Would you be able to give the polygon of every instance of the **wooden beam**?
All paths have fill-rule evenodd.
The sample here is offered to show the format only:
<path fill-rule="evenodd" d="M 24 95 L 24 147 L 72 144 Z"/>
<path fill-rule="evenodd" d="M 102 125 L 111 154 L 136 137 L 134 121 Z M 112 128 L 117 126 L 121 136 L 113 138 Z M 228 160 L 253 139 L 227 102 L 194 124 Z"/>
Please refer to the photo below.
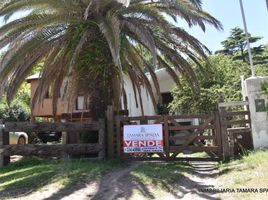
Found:
<path fill-rule="evenodd" d="M 181 125 L 179 126 L 169 126 L 169 130 L 176 131 L 183 131 L 190 130 L 199 129 L 200 127 L 200 125 Z M 204 128 L 207 129 L 214 129 L 214 126 L 212 125 L 208 125 Z"/>
<path fill-rule="evenodd" d="M 176 115 L 168 116 L 169 121 L 170 120 L 181 119 L 193 119 L 197 118 L 202 119 L 206 119 L 210 116 L 211 116 L 210 112 L 209 114 L 190 114 Z"/>
<path fill-rule="evenodd" d="M 115 151 L 114 147 L 115 143 L 114 138 L 114 115 L 113 106 L 108 106 L 106 113 L 107 129 L 107 154 L 108 158 L 113 159 L 115 155 L 114 156 Z"/>
<path fill-rule="evenodd" d="M 64 131 L 70 131 L 89 130 L 93 130 L 98 131 L 99 127 L 99 126 L 98 122 L 83 123 L 73 122 L 69 122 L 63 123 L 59 122 L 51 123 L 43 122 L 39 123 L 25 122 L 6 122 L 5 125 L 5 131 L 10 132 L 22 131 L 25 132 L 35 132 L 54 131 L 59 131 L 57 132 Z"/>
<path fill-rule="evenodd" d="M 215 134 L 217 139 L 216 140 L 216 144 L 218 147 L 218 156 L 222 161 L 223 159 L 222 143 L 222 139 L 221 134 L 222 134 L 221 130 L 222 132 L 221 128 L 220 115 L 219 111 L 218 111 L 214 113 L 215 119 Z"/>
<path fill-rule="evenodd" d="M 0 151 L 3 150 L 4 146 L 4 145 L 8 145 L 9 143 L 9 132 L 6 132 L 2 123 L 0 123 Z M 10 160 L 10 156 L 0 155 L 0 167 L 3 166 L 5 166 L 9 164 Z"/>
<path fill-rule="evenodd" d="M 3 124 L 0 123 L 0 152 L 3 148 L 4 142 L 4 129 Z M 4 156 L 0 154 L 0 167 L 4 166 Z"/>
<path fill-rule="evenodd" d="M 229 107 L 242 106 L 249 105 L 248 101 L 243 101 L 239 102 L 222 102 L 218 104 L 219 109 L 220 108 L 225 107 Z"/>
<path fill-rule="evenodd" d="M 146 116 L 142 116 L 140 120 L 140 124 L 143 125 L 141 124 L 146 124 L 147 126 L 148 122 L 148 117 Z"/>
<path fill-rule="evenodd" d="M 182 144 L 182 146 L 170 146 L 170 151 L 173 153 L 182 152 L 185 150 L 193 151 L 198 152 L 207 151 L 218 152 L 218 146 L 185 146 L 185 148 Z"/>
<path fill-rule="evenodd" d="M 136 116 L 132 117 L 118 116 L 117 117 L 118 120 L 120 118 L 121 121 L 139 121 L 143 119 L 150 120 L 158 120 L 162 118 L 162 117 L 161 115 L 157 115 L 155 116 L 138 116 L 134 117 Z"/>
<path fill-rule="evenodd" d="M 251 113 L 248 111 L 227 111 L 224 113 L 223 114 L 224 117 L 229 116 L 235 116 L 240 115 L 245 116 L 243 115 L 248 115 Z"/>
<path fill-rule="evenodd" d="M 62 113 L 61 118 L 67 120 L 67 121 L 71 121 L 80 120 L 81 122 L 81 119 L 87 119 L 92 118 L 92 113 L 88 112 L 78 112 L 76 113 Z"/>
<path fill-rule="evenodd" d="M 97 144 L 76 144 L 56 145 L 35 145 L 31 144 L 23 145 L 4 145 L 0 150 L 0 155 L 5 156 L 15 155 L 30 156 L 57 156 L 61 157 L 67 155 L 78 155 L 90 153 L 97 153 L 103 149 L 102 145 L 95 143 Z"/>
<path fill-rule="evenodd" d="M 168 116 L 164 116 L 164 151 L 166 155 L 167 160 L 169 157 L 169 147 L 170 149 L 169 142 L 169 132 L 168 127 L 169 129 L 168 125 L 169 127 L 168 120 Z"/>
<path fill-rule="evenodd" d="M 225 124 L 226 118 L 226 112 L 225 107 L 220 107 L 219 105 L 219 118 L 221 130 L 221 141 L 222 151 L 221 149 L 222 155 L 222 160 L 225 161 L 229 161 L 230 157 L 229 146 L 229 142 L 227 129 L 227 125 Z M 219 104 L 221 104 L 220 102 Z"/>
<path fill-rule="evenodd" d="M 227 128 L 227 131 L 230 133 L 241 133 L 250 132 L 253 130 L 251 128 L 247 127 L 238 127 L 236 128 Z"/>
<path fill-rule="evenodd" d="M 121 135 L 122 137 L 121 133 L 122 135 L 121 130 L 121 119 L 122 118 L 118 117 L 116 119 L 116 139 L 117 151 L 117 155 L 120 159 L 122 150 L 121 140 L 122 138 Z"/>
<path fill-rule="evenodd" d="M 105 159 L 106 155 L 106 138 L 105 123 L 104 119 L 100 119 L 99 121 L 99 125 L 100 127 L 98 132 L 99 144 L 102 147 L 101 150 L 100 150 L 98 155 L 99 159 Z"/>
<path fill-rule="evenodd" d="M 197 136 L 195 140 L 216 140 L 216 136 L 201 135 L 199 136 Z M 184 141 L 190 138 L 188 137 L 190 136 L 178 135 L 173 135 L 175 136 L 170 136 L 170 140 L 184 140 Z"/>
<path fill-rule="evenodd" d="M 227 121 L 228 120 L 224 121 L 223 122 L 222 124 L 227 126 L 232 125 L 245 125 L 246 128 L 246 124 L 249 124 L 250 122 L 250 120 L 231 120 Z"/>

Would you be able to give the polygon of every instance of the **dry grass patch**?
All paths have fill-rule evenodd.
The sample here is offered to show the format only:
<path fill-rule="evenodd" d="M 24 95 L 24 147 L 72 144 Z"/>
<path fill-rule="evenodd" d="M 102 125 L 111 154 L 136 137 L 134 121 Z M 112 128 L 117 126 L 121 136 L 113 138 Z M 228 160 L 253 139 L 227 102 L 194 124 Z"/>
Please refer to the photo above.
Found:
<path fill-rule="evenodd" d="M 220 166 L 220 174 L 218 183 L 217 188 L 228 188 L 235 189 L 235 193 L 224 193 L 220 195 L 224 200 L 225 198 L 232 199 L 268 199 L 268 150 L 258 150 L 258 151 L 250 153 L 238 160 L 232 161 L 228 163 L 222 164 Z M 263 188 L 267 188 L 267 192 L 264 192 Z"/>

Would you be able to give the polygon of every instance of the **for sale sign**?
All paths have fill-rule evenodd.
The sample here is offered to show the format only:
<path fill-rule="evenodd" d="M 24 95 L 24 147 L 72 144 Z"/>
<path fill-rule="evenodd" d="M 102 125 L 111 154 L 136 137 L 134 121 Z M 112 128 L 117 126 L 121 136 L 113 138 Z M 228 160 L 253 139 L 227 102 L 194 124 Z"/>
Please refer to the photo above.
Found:
<path fill-rule="evenodd" d="M 124 153 L 162 153 L 163 151 L 163 128 L 161 124 L 154 124 L 152 125 L 125 125 L 123 129 L 123 143 Z"/>

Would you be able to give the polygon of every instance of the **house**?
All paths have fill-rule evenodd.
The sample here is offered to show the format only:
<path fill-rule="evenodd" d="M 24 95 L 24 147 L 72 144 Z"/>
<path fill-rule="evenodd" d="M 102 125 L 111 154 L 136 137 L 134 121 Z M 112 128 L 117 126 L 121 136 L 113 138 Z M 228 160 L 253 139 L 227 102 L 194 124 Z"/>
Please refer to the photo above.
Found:
<path fill-rule="evenodd" d="M 58 99 L 58 106 L 56 116 L 57 121 L 86 121 L 91 120 L 91 115 L 90 110 L 87 109 L 87 105 L 89 104 L 89 100 L 85 100 L 83 95 L 77 97 L 75 106 L 72 108 L 69 107 L 68 102 Z M 161 96 L 162 105 L 167 106 L 173 99 L 171 93 L 171 91 L 175 85 L 174 81 L 165 69 L 160 69 L 155 71 L 155 73 L 159 83 Z M 135 100 L 135 93 L 131 82 L 129 77 L 125 75 L 123 78 L 124 80 L 124 86 L 126 94 L 128 115 L 131 116 L 141 116 L 142 114 L 140 102 Z M 44 101 L 35 105 L 32 109 L 32 114 L 33 120 L 39 117 L 47 119 L 53 119 L 52 104 L 52 99 L 48 92 L 47 96 Z M 141 98 L 143 103 L 143 107 L 144 115 L 150 116 L 159 114 L 156 109 L 150 96 L 146 88 L 142 87 L 141 90 Z M 83 133 L 75 132 L 71 134 L 62 133 L 63 143 L 75 143 L 79 142 L 82 137 L 83 139 Z M 27 78 L 27 82 L 31 84 L 31 97 L 33 97 L 35 93 L 38 86 L 39 75 L 34 75 Z M 181 123 L 185 125 L 198 125 L 198 119 L 180 119 L 177 123 Z M 153 85 L 153 81 L 149 74 L 146 74 L 152 86 Z M 90 135 L 95 135 L 91 133 Z M 95 139 L 97 140 L 97 136 Z"/>
<path fill-rule="evenodd" d="M 72 121 L 83 119 L 90 119 L 90 113 L 87 108 L 88 102 L 86 103 L 83 95 L 77 97 L 76 103 L 74 108 L 70 108 L 67 101 L 58 100 L 56 119 L 59 121 L 63 119 L 70 118 L 72 119 Z M 172 101 L 171 91 L 175 84 L 175 83 L 166 70 L 163 68 L 155 71 L 159 83 L 162 100 L 162 104 L 167 105 Z M 138 106 L 136 105 L 135 96 L 132 83 L 129 78 L 125 74 L 124 79 L 124 83 L 127 99 L 128 104 L 127 105 L 129 116 L 138 116 L 142 115 L 140 103 L 139 101 L 137 102 Z M 52 99 L 50 96 L 48 91 L 47 96 L 42 103 L 37 103 L 32 109 L 33 120 L 39 117 L 48 119 L 53 117 L 52 106 Z M 144 107 L 144 115 L 153 115 L 157 114 L 151 98 L 146 89 L 142 87 L 141 92 L 141 96 Z M 39 74 L 34 74 L 26 79 L 31 86 L 31 99 L 34 95 L 38 86 Z M 152 79 L 149 74 L 146 74 L 152 85 Z"/>
<path fill-rule="evenodd" d="M 171 90 L 175 87 L 175 83 L 174 81 L 168 73 L 165 68 L 163 68 L 155 71 L 155 73 L 159 83 L 161 96 L 162 100 L 162 105 L 167 106 L 173 99 L 172 95 L 171 94 Z M 135 96 L 132 83 L 131 82 L 129 78 L 130 77 L 124 76 L 124 85 L 126 93 L 127 99 L 128 105 L 127 103 L 127 108 L 129 112 L 129 116 L 141 116 L 142 114 L 140 103 L 139 101 L 137 102 L 138 106 L 136 106 Z M 145 88 L 141 88 L 141 94 L 144 110 L 144 115 L 154 115 L 158 114 L 152 102 L 152 100 L 149 94 Z M 146 74 L 151 84 L 153 86 L 153 82 L 151 77 L 150 74 Z"/>
<path fill-rule="evenodd" d="M 64 101 L 58 98 L 57 107 L 56 120 L 59 121 L 65 118 L 73 117 L 73 120 L 80 119 L 81 118 L 86 119 L 90 118 L 88 110 L 85 105 L 86 105 L 84 101 L 84 96 L 78 96 L 76 102 L 75 108 L 71 109 L 69 106 L 67 101 Z M 33 121 L 37 118 L 49 119 L 54 117 L 53 116 L 52 99 L 48 91 L 45 99 L 40 103 L 36 103 L 34 107 L 31 110 Z M 35 93 L 38 86 L 39 74 L 34 74 L 26 79 L 26 81 L 30 84 L 31 90 L 31 99 L 33 98 Z"/>

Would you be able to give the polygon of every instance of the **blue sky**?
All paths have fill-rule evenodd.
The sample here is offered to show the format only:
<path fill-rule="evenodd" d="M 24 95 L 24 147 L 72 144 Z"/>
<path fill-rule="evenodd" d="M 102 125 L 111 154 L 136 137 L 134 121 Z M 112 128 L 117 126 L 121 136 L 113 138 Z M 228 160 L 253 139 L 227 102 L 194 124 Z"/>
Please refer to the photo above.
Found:
<path fill-rule="evenodd" d="M 221 41 L 225 40 L 230 34 L 230 29 L 238 26 L 243 28 L 242 18 L 239 4 L 239 0 L 203 0 L 203 9 L 212 15 L 222 22 L 224 29 L 223 31 L 218 31 L 214 28 L 208 25 L 205 33 L 199 28 L 193 28 L 189 29 L 186 24 L 182 24 L 185 28 L 187 30 L 207 46 L 210 50 L 214 51 L 218 50 L 222 48 Z M 265 0 L 243 0 L 244 8 L 248 27 L 248 31 L 254 36 L 260 36 L 264 38 L 258 43 L 263 44 L 268 44 L 268 12 L 266 8 Z M 2 24 L 2 20 L 0 17 L 0 27 Z M 22 13 L 17 14 L 22 16 Z"/>
<path fill-rule="evenodd" d="M 238 26 L 243 28 L 243 23 L 240 8 L 239 0 L 203 0 L 203 9 L 215 17 L 222 22 L 225 31 L 218 31 L 211 27 L 207 26 L 207 29 L 205 33 L 199 28 L 187 29 L 192 34 L 205 44 L 209 49 L 213 51 L 218 50 L 222 48 L 221 41 L 225 40 L 230 34 L 231 28 Z M 264 38 L 258 43 L 264 44 L 268 44 L 268 12 L 266 7 L 265 0 L 243 0 L 244 9 L 246 17 L 247 24 L 248 30 L 253 36 L 259 36 Z"/>

